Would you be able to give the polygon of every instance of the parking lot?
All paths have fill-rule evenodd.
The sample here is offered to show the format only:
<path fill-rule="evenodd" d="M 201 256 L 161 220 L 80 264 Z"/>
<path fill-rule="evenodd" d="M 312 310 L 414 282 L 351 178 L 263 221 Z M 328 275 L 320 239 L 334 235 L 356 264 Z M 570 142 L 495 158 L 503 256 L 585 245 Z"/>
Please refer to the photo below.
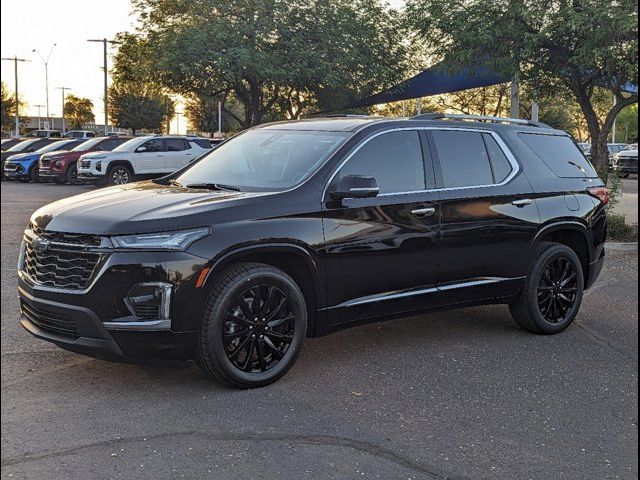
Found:
<path fill-rule="evenodd" d="M 288 375 L 272 386 L 250 391 L 234 391 L 211 382 L 196 368 L 113 364 L 69 353 L 31 337 L 19 326 L 15 266 L 22 231 L 34 209 L 55 199 L 86 191 L 92 187 L 2 182 L 2 478 L 20 479 L 43 478 L 110 478 L 321 479 L 382 478 L 389 479 L 478 478 L 515 479 L 637 479 L 638 260 L 636 252 L 609 252 L 605 268 L 596 286 L 588 292 L 576 324 L 560 335 L 544 337 L 529 334 L 513 325 L 506 307 L 494 306 L 439 313 L 357 328 L 306 342 L 300 359 Z"/>

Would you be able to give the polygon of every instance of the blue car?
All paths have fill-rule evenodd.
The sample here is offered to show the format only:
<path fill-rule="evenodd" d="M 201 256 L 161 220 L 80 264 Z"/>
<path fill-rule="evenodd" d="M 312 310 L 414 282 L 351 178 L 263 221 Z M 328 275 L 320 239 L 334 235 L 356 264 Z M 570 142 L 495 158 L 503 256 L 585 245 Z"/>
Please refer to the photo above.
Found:
<path fill-rule="evenodd" d="M 54 141 L 37 150 L 32 152 L 13 155 L 5 162 L 3 171 L 6 179 L 17 180 L 24 182 L 32 181 L 36 182 L 39 181 L 38 162 L 42 154 L 55 151 L 66 150 L 70 150 L 87 139 L 67 139 L 63 140 Z"/>

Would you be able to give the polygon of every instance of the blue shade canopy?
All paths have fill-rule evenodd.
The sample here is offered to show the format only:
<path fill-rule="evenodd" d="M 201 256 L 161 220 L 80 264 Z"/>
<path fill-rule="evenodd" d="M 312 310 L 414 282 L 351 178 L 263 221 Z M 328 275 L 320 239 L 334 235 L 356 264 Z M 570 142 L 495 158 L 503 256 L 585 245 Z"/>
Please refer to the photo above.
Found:
<path fill-rule="evenodd" d="M 505 83 L 511 80 L 509 76 L 497 74 L 485 66 L 469 67 L 457 73 L 448 73 L 443 62 L 397 85 L 379 93 L 344 106 L 343 109 L 359 108 L 388 103 L 431 96 L 440 94 L 451 93 L 474 88 L 485 87 Z M 623 88 L 624 93 L 638 94 L 638 85 L 630 83 L 626 83 Z"/>

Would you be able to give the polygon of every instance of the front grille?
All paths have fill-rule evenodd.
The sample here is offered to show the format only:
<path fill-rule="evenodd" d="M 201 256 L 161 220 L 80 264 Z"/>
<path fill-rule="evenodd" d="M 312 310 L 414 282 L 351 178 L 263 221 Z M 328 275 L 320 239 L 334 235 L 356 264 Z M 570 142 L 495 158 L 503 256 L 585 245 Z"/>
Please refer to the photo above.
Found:
<path fill-rule="evenodd" d="M 91 161 L 87 160 L 83 160 L 78 163 L 79 164 L 79 168 L 88 169 L 92 168 L 91 167 Z"/>
<path fill-rule="evenodd" d="M 47 169 L 50 167 L 51 161 L 50 159 L 42 159 L 42 157 L 39 161 L 39 168 L 41 169 L 45 168 Z"/>
<path fill-rule="evenodd" d="M 35 225 L 31 225 L 30 230 L 36 237 L 25 236 L 24 270 L 35 284 L 49 287 L 79 290 L 87 288 L 99 263 L 104 256 L 100 253 L 85 251 L 86 247 L 96 247 L 100 245 L 101 240 L 99 236 L 82 234 L 76 234 L 44 231 Z M 48 248 L 39 248 L 43 240 L 49 242 Z"/>
<path fill-rule="evenodd" d="M 132 307 L 134 311 L 135 315 L 141 319 L 148 320 L 152 320 L 160 318 L 159 311 L 159 307 L 156 305 L 136 305 Z"/>
<path fill-rule="evenodd" d="M 618 165 L 628 167 L 633 166 L 637 166 L 638 162 L 638 158 L 628 157 L 619 157 L 618 160 Z"/>
<path fill-rule="evenodd" d="M 21 310 L 25 317 L 33 323 L 44 330 L 60 335 L 74 338 L 78 338 L 78 334 L 76 321 L 71 318 L 67 315 L 46 310 L 42 308 L 38 308 L 23 301 L 21 304 Z"/>
<path fill-rule="evenodd" d="M 18 167 L 18 164 L 9 163 L 5 163 L 4 168 L 5 171 L 16 171 Z"/>

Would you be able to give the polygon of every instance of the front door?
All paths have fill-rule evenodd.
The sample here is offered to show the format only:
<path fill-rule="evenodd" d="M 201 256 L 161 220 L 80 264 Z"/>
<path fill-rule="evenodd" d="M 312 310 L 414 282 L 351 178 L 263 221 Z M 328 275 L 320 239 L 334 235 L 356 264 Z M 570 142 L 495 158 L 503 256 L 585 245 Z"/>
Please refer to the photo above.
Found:
<path fill-rule="evenodd" d="M 442 270 L 438 280 L 446 303 L 459 303 L 490 297 L 511 295 L 517 293 L 527 273 L 530 260 L 530 246 L 538 228 L 539 216 L 535 202 L 531 197 L 532 189 L 520 167 L 496 132 L 458 129 L 441 129 L 428 131 L 436 173 L 437 186 L 441 191 L 440 255 Z"/>
<path fill-rule="evenodd" d="M 438 192 L 427 190 L 434 187 L 434 177 L 426 143 L 426 137 L 417 130 L 403 130 L 384 133 L 367 140 L 340 169 L 329 184 L 329 191 L 344 175 L 362 175 L 376 177 L 380 190 L 378 197 L 362 199 L 346 199 L 338 202 L 326 197 L 323 218 L 325 241 L 324 257 L 327 275 L 328 320 L 333 323 L 357 322 L 367 318 L 411 312 L 427 306 L 436 291 L 436 277 L 439 267 L 437 245 L 440 211 Z"/>
<path fill-rule="evenodd" d="M 144 143 L 137 148 L 134 154 L 134 158 L 136 174 L 153 174 L 162 173 L 166 171 L 164 163 L 165 151 L 164 153 L 163 140 L 160 138 L 153 138 Z"/>

